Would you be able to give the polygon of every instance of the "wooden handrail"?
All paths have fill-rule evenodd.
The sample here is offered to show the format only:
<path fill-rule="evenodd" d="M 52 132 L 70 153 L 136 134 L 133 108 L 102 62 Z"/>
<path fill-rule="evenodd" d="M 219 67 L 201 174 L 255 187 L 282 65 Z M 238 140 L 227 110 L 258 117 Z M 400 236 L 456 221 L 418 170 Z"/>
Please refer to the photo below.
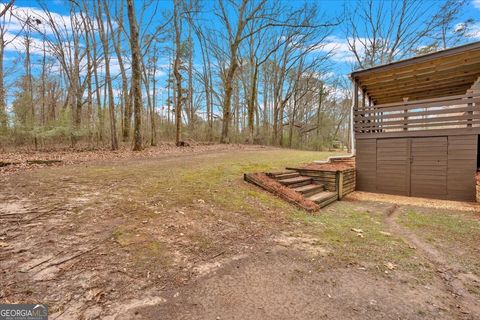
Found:
<path fill-rule="evenodd" d="M 372 113 L 380 111 L 383 112 L 404 111 L 406 109 L 410 110 L 413 109 L 424 108 L 439 107 L 443 107 L 459 105 L 464 105 L 470 103 L 476 104 L 480 103 L 480 96 L 452 100 L 440 101 L 418 104 L 402 105 L 390 107 L 378 108 L 375 106 L 371 108 L 364 108 L 366 109 L 360 108 L 354 111 L 354 115 L 359 115 L 368 113 Z"/>
<path fill-rule="evenodd" d="M 463 105 L 456 108 L 449 108 L 437 110 L 421 111 L 417 112 L 413 111 L 409 111 L 408 113 L 392 113 L 382 114 L 378 113 L 374 116 L 363 116 L 360 114 L 354 116 L 354 121 L 372 120 L 376 120 L 383 119 L 381 120 L 394 119 L 401 118 L 406 116 L 410 117 L 427 116 L 441 115 L 445 114 L 460 113 L 476 111 L 480 111 L 480 108 L 476 106 L 470 106 L 464 107 Z"/>
<path fill-rule="evenodd" d="M 414 101 L 406 101 L 399 103 L 363 108 L 354 111 L 354 129 L 357 133 L 368 134 L 395 132 L 399 134 L 410 131 L 414 131 L 418 128 L 429 130 L 437 130 L 447 128 L 458 128 L 477 127 L 480 123 L 480 93 L 476 92 L 468 92 L 467 94 L 447 97 Z M 401 130 L 400 133 L 396 130 Z"/>
<path fill-rule="evenodd" d="M 366 107 L 365 109 L 371 109 L 376 108 L 380 109 L 389 107 L 402 106 L 418 105 L 430 103 L 435 102 L 445 102 L 454 100 L 458 100 L 466 98 L 480 98 L 480 93 L 471 93 L 467 94 L 457 95 L 451 96 L 447 96 L 438 98 L 434 98 L 419 100 L 413 100 L 405 102 L 404 101 L 400 102 L 391 103 L 375 105 L 370 107 Z"/>

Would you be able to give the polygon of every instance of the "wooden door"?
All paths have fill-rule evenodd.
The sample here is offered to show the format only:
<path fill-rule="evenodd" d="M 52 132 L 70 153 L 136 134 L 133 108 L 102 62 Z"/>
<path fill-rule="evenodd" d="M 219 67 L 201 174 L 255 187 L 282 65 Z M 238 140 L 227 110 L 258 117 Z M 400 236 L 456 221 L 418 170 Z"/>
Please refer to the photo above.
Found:
<path fill-rule="evenodd" d="M 447 178 L 448 156 L 448 144 L 447 137 L 427 137 L 423 138 L 411 138 L 411 156 L 410 160 L 411 164 L 410 173 L 411 181 L 410 194 L 411 196 L 443 199 L 447 199 Z"/>
<path fill-rule="evenodd" d="M 395 138 L 393 139 L 378 139 L 377 142 L 376 182 L 377 192 L 382 193 L 404 195 L 409 195 L 410 181 L 409 169 L 410 161 L 410 143 L 409 138 Z"/>

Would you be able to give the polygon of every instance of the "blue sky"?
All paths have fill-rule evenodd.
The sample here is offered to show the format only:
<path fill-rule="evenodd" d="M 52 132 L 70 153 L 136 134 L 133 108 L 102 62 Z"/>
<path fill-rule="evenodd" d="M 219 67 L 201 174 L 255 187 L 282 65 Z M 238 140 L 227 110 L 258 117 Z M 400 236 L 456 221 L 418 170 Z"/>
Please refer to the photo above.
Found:
<path fill-rule="evenodd" d="M 325 14 L 326 19 L 333 19 L 342 15 L 344 5 L 354 5 L 354 0 L 306 0 L 309 2 L 315 2 Z M 338 54 L 333 60 L 341 64 L 345 62 L 344 55 L 346 51 L 342 27 L 338 27 L 333 32 L 331 40 L 332 42 L 332 47 L 337 49 Z M 477 22 L 477 27 L 480 33 L 480 0 L 469 0 L 459 19 L 458 23 L 469 18 L 474 18 Z M 46 4 L 51 11 L 63 15 L 68 15 L 69 6 L 67 0 L 40 0 Z M 38 0 L 15 0 L 15 6 L 19 8 L 39 8 Z M 210 14 L 214 20 L 213 14 L 211 12 L 215 0 L 202 0 L 205 19 L 208 19 Z M 159 8 L 169 10 L 171 9 L 173 0 L 159 0 Z M 301 5 L 306 1 L 303 0 L 278 0 L 294 7 Z M 430 5 L 433 11 L 441 5 L 442 1 L 438 0 L 422 0 Z M 136 0 L 136 4 L 137 8 L 141 6 L 144 1 Z M 144 15 L 148 17 L 149 13 L 147 10 Z M 346 66 L 340 66 L 342 69 Z M 347 69 L 351 67 L 349 65 Z"/>
<path fill-rule="evenodd" d="M 327 39 L 331 42 L 324 48 L 327 50 L 332 50 L 334 53 L 330 62 L 330 70 L 337 75 L 346 75 L 353 69 L 352 57 L 348 51 L 343 27 L 339 26 L 333 30 L 332 35 Z M 13 61 L 17 67 L 17 71 L 11 73 L 12 80 L 17 73 L 22 71 L 22 64 L 21 60 L 23 49 L 20 39 L 17 39 L 15 43 L 7 47 L 7 51 L 5 57 L 5 69 L 11 67 L 14 71 Z M 326 19 L 334 19 L 342 15 L 344 9 L 344 5 L 354 5 L 354 1 L 334 0 L 315 1 L 325 14 Z M 471 41 L 480 41 L 480 0 L 469 0 L 469 1 L 458 19 L 458 23 L 470 18 L 477 20 L 476 29 L 478 33 L 477 37 L 471 39 Z M 69 16 L 69 10 L 68 0 L 43 0 L 50 10 L 62 16 Z M 15 5 L 17 9 L 21 10 L 36 11 L 40 9 L 37 0 L 16 0 Z M 216 1 L 212 0 L 203 0 L 203 4 L 205 23 L 214 23 L 216 18 L 211 11 L 213 6 Z M 158 84 L 165 84 L 168 65 L 168 57 L 164 53 L 159 59 L 160 63 L 164 68 L 158 72 Z M 161 0 L 159 3 L 160 10 L 171 10 L 173 0 Z M 279 0 L 294 7 L 304 4 L 303 0 Z M 435 10 L 443 3 L 441 1 L 433 0 L 426 1 L 428 6 Z M 196 52 L 194 60 L 195 65 L 201 65 L 201 55 L 199 54 L 198 43 L 196 43 Z M 164 23 L 163 15 L 157 14 L 154 25 Z M 153 15 L 153 9 L 149 9 L 143 15 L 144 18 Z M 137 9 L 141 7 L 143 1 L 136 0 Z M 15 24 L 10 28 L 11 33 L 15 31 Z M 118 67 L 113 66 L 113 72 L 118 72 Z M 163 96 L 158 100 L 164 100 Z"/>

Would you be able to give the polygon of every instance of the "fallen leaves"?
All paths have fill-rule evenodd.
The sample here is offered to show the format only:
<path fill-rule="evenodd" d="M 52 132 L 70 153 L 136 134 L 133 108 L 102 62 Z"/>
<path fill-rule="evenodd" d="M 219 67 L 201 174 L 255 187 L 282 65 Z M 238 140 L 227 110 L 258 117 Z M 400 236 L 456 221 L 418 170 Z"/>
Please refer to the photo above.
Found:
<path fill-rule="evenodd" d="M 232 144 L 226 145 L 196 142 L 192 141 L 187 148 L 177 148 L 174 143 L 168 142 L 159 143 L 157 147 L 150 147 L 138 152 L 133 152 L 128 145 L 122 146 L 119 150 L 113 151 L 104 147 L 94 149 L 90 146 L 86 146 L 75 148 L 55 147 L 50 150 L 46 149 L 41 151 L 37 151 L 17 148 L 12 152 L 7 152 L 3 150 L 0 154 L 0 175 L 6 175 L 15 173 L 21 171 L 25 171 L 48 166 L 61 166 L 100 160 L 145 159 L 166 155 L 189 154 L 194 154 L 212 151 L 218 151 L 239 150 L 249 148 L 259 148 L 250 146 Z"/>

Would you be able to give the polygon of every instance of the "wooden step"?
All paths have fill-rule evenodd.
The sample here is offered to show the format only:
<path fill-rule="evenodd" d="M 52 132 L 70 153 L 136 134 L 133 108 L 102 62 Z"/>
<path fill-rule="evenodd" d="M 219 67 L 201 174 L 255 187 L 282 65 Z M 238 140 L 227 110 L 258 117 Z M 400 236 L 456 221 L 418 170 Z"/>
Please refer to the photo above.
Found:
<path fill-rule="evenodd" d="M 279 180 L 298 177 L 301 175 L 297 172 L 289 172 L 291 173 L 286 173 L 278 175 L 275 175 L 274 178 Z"/>
<path fill-rule="evenodd" d="M 336 192 L 324 191 L 317 193 L 310 196 L 305 199 L 315 202 L 321 206 L 319 207 L 323 207 L 337 200 L 338 196 Z"/>
<path fill-rule="evenodd" d="M 309 196 L 319 192 L 322 191 L 326 190 L 325 189 L 323 184 L 309 184 L 307 185 L 298 187 L 294 189 L 295 191 L 300 193 L 305 196 Z"/>
<path fill-rule="evenodd" d="M 333 197 L 329 198 L 324 201 L 318 204 L 322 208 L 328 205 L 337 201 L 338 200 L 338 196 Z"/>
<path fill-rule="evenodd" d="M 296 173 L 296 171 L 290 170 L 284 170 L 286 171 L 274 172 L 267 172 L 266 175 L 273 178 L 287 174 Z"/>
<path fill-rule="evenodd" d="M 310 177 L 299 176 L 297 177 L 279 180 L 277 181 L 280 182 L 282 184 L 291 188 L 294 188 L 306 185 L 311 184 L 312 180 Z"/>

